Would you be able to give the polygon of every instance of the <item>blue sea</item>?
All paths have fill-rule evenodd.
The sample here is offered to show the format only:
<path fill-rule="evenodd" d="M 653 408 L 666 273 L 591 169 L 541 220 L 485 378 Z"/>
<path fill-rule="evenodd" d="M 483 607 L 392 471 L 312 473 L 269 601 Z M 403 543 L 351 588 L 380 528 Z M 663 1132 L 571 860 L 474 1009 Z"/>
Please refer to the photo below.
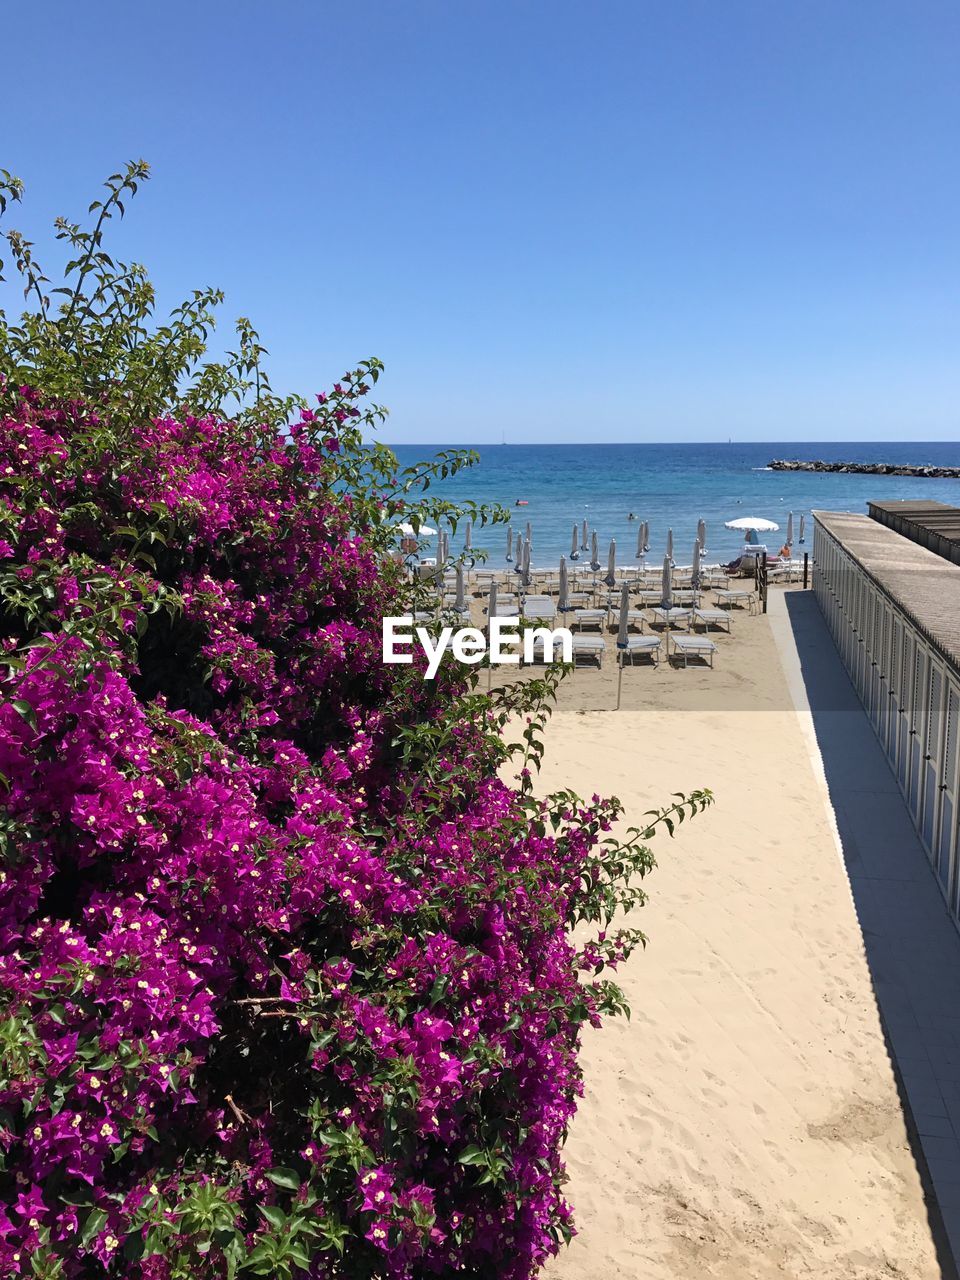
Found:
<path fill-rule="evenodd" d="M 960 466 L 960 443 L 775 443 L 516 445 L 471 446 L 481 455 L 478 465 L 433 486 L 431 491 L 449 499 L 494 503 L 513 509 L 513 529 L 521 533 L 531 521 L 534 568 L 556 566 L 561 555 L 569 555 L 572 524 L 584 520 L 598 532 L 604 564 L 611 538 L 616 540 L 618 564 L 635 564 L 638 521 L 650 522 L 649 564 L 658 564 L 664 553 L 668 528 L 673 530 L 675 562 L 690 563 L 698 517 L 707 523 L 707 560 L 727 560 L 736 555 L 744 536 L 724 528 L 724 522 L 744 516 L 761 516 L 779 523 L 781 532 L 763 535 L 772 552 L 780 549 L 789 511 L 794 513 L 794 555 L 812 548 L 811 509 L 842 510 L 866 514 L 866 501 L 926 498 L 960 506 L 960 481 L 890 476 L 776 472 L 766 469 L 772 458 Z M 474 529 L 474 548 L 486 548 L 491 566 L 505 564 L 506 527 Z M 392 446 L 403 466 L 433 456 L 441 446 Z M 463 546 L 462 526 L 451 540 L 451 552 L 457 554 Z M 798 541 L 800 515 L 806 516 L 806 542 Z M 436 540 L 431 538 L 424 553 L 428 555 Z M 514 507 L 517 499 L 527 500 L 525 507 Z"/>

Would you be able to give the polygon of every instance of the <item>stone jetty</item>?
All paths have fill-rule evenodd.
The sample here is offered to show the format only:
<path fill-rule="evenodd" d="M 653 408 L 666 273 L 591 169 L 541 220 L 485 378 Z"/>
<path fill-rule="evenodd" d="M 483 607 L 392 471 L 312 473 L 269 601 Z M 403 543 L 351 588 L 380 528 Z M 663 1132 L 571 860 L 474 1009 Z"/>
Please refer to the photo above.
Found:
<path fill-rule="evenodd" d="M 775 459 L 768 464 L 770 469 L 776 471 L 845 473 L 956 479 L 960 478 L 960 466 L 915 465 L 814 460 L 793 460 Z"/>

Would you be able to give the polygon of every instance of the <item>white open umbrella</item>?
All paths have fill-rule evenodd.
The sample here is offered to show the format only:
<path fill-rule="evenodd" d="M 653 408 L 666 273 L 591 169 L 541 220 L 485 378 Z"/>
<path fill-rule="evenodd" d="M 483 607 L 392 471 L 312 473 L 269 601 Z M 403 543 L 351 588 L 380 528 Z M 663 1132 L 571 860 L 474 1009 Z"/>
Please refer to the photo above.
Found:
<path fill-rule="evenodd" d="M 559 569 L 558 610 L 565 613 L 569 609 L 568 596 L 568 573 L 567 569 L 566 558 L 561 556 Z"/>
<path fill-rule="evenodd" d="M 607 572 L 604 579 L 607 585 L 612 588 L 616 582 L 616 542 L 612 539 L 609 544 Z"/>
<path fill-rule="evenodd" d="M 582 523 L 581 538 L 581 550 L 589 550 L 588 531 L 588 523 L 586 519 L 583 519 Z"/>
<path fill-rule="evenodd" d="M 801 513 L 799 520 L 799 538 L 798 540 L 801 545 L 805 540 L 805 516 Z"/>
<path fill-rule="evenodd" d="M 419 530 L 416 530 L 413 525 L 405 521 L 395 526 L 402 536 L 422 536 L 427 537 L 435 535 L 438 531 L 425 524 L 420 526 Z"/>
<path fill-rule="evenodd" d="M 623 659 L 628 643 L 629 585 L 625 582 L 622 587 L 621 594 L 618 635 L 617 635 L 618 663 L 619 667 L 618 678 L 617 709 L 620 709 L 623 665 Z"/>
<path fill-rule="evenodd" d="M 507 530 L 506 560 L 508 563 L 513 561 L 513 530 L 509 526 Z"/>
<path fill-rule="evenodd" d="M 571 547 L 570 554 L 571 561 L 579 559 L 579 531 L 576 523 L 573 524 Z"/>
<path fill-rule="evenodd" d="M 672 561 L 674 548 L 673 543 L 673 532 L 672 528 L 669 528 L 667 533 L 666 552 L 667 557 Z"/>
<path fill-rule="evenodd" d="M 788 513 L 787 527 L 785 539 L 785 545 L 792 547 L 794 539 L 793 516 L 792 511 Z"/>
<path fill-rule="evenodd" d="M 601 566 L 599 551 L 599 543 L 597 531 L 593 529 L 591 540 L 591 568 L 596 572 Z"/>
<path fill-rule="evenodd" d="M 672 584 L 671 561 L 669 556 L 665 555 L 663 563 L 662 576 L 661 601 L 661 607 L 669 610 L 672 606 Z"/>
<path fill-rule="evenodd" d="M 693 588 L 698 590 L 701 580 L 701 545 L 699 540 L 695 540 L 693 552 L 691 579 Z"/>
<path fill-rule="evenodd" d="M 467 521 L 465 528 L 464 546 L 465 550 L 472 550 L 472 521 Z"/>
<path fill-rule="evenodd" d="M 757 517 L 739 517 L 739 518 L 726 522 L 724 527 L 733 530 L 763 532 L 775 532 L 779 530 L 779 525 L 772 521 Z"/>

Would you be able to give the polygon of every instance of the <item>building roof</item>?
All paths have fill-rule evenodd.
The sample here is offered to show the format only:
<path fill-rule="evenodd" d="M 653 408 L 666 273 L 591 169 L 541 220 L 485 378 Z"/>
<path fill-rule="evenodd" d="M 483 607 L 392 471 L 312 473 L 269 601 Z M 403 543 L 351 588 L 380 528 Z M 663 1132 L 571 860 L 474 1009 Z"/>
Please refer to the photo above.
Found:
<path fill-rule="evenodd" d="M 960 672 L 960 564 L 954 564 L 869 516 L 841 512 L 813 511 L 813 517 L 843 548 L 892 601 L 911 618 L 915 627 Z"/>
<path fill-rule="evenodd" d="M 868 502 L 868 509 L 871 517 L 941 556 L 960 565 L 960 508 L 929 500 L 900 502 Z"/>

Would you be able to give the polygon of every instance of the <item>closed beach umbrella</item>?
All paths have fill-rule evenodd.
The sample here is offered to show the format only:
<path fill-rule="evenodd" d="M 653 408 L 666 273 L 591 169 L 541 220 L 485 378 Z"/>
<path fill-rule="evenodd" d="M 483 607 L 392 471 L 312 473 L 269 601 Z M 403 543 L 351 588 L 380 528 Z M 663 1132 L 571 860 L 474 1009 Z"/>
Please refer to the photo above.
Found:
<path fill-rule="evenodd" d="M 701 580 L 701 545 L 698 539 L 694 542 L 691 579 L 692 585 L 695 589 L 699 588 Z"/>
<path fill-rule="evenodd" d="M 698 521 L 697 532 L 697 540 L 702 550 L 706 548 L 706 528 L 704 520 L 701 517 Z"/>
<path fill-rule="evenodd" d="M 667 533 L 666 554 L 671 561 L 673 560 L 673 533 L 672 528 L 669 528 Z"/>
<path fill-rule="evenodd" d="M 436 564 L 436 578 L 438 584 L 442 584 L 443 576 L 448 558 L 447 539 L 446 531 L 441 529 L 438 534 L 438 540 Z"/>
<path fill-rule="evenodd" d="M 513 559 L 513 531 L 511 527 L 508 527 L 507 532 L 506 560 L 509 564 Z"/>
<path fill-rule="evenodd" d="M 661 605 L 663 608 L 668 609 L 672 607 L 672 585 L 671 564 L 670 557 L 665 555 L 663 563 L 662 576 Z"/>
<path fill-rule="evenodd" d="M 629 588 L 628 583 L 624 583 L 621 590 L 619 625 L 617 639 L 617 644 L 619 663 L 617 703 L 617 709 L 620 709 L 623 663 L 623 658 L 627 648 L 628 638 Z"/>
<path fill-rule="evenodd" d="M 583 519 L 582 523 L 581 540 L 581 550 L 589 550 L 588 531 L 588 523 L 586 519 Z"/>
<path fill-rule="evenodd" d="M 465 528 L 465 533 L 464 546 L 465 550 L 472 550 L 472 521 L 468 521 Z"/>
<path fill-rule="evenodd" d="M 566 558 L 561 556 L 559 571 L 558 610 L 565 613 L 569 609 L 568 598 L 568 576 Z"/>
<path fill-rule="evenodd" d="M 570 557 L 573 561 L 579 559 L 579 534 L 577 524 L 573 523 Z"/>
<path fill-rule="evenodd" d="M 636 559 L 642 559 L 644 554 L 644 537 L 646 525 L 645 522 L 641 522 L 638 528 L 636 555 Z"/>
<path fill-rule="evenodd" d="M 601 563 L 599 553 L 599 543 L 597 531 L 595 529 L 592 533 L 591 544 L 591 568 L 595 571 L 601 567 Z"/>
<path fill-rule="evenodd" d="M 804 543 L 805 539 L 805 534 L 804 530 L 805 524 L 805 516 L 801 513 L 799 520 L 799 543 Z"/>
<path fill-rule="evenodd" d="M 456 568 L 456 591 L 455 606 L 457 610 L 462 612 L 466 610 L 465 586 L 464 575 L 464 567 L 462 561 L 458 561 Z"/>
<path fill-rule="evenodd" d="M 490 633 L 489 628 L 490 620 L 496 616 L 497 606 L 497 584 L 495 579 L 491 580 L 487 612 L 488 620 L 488 637 Z M 492 682 L 492 661 L 488 666 L 488 691 L 490 690 Z"/>
<path fill-rule="evenodd" d="M 794 539 L 793 512 L 788 513 L 787 528 L 785 540 L 786 545 L 792 548 Z"/>
<path fill-rule="evenodd" d="M 609 547 L 607 572 L 604 580 L 609 587 L 615 586 L 616 578 L 616 545 L 615 540 L 611 540 Z"/>
<path fill-rule="evenodd" d="M 530 583 L 531 557 L 531 544 L 529 539 L 525 539 L 523 544 L 522 555 L 522 559 L 521 582 L 523 587 L 529 587 Z"/>
<path fill-rule="evenodd" d="M 650 528 L 648 520 L 643 522 L 644 538 L 644 552 L 649 551 L 650 547 Z"/>
<path fill-rule="evenodd" d="M 525 536 L 525 540 L 529 543 L 532 539 L 532 525 L 530 521 L 526 522 Z"/>

